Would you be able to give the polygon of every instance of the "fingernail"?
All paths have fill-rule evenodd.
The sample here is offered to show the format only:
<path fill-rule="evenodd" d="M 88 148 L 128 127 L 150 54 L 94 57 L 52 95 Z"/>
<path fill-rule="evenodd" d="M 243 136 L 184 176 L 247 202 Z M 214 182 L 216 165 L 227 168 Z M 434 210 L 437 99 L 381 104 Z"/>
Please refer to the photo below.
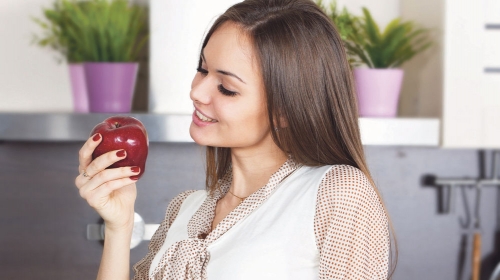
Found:
<path fill-rule="evenodd" d="M 124 157 L 126 155 L 125 150 L 121 150 L 117 152 L 116 155 L 116 156 L 120 157 Z"/>
<path fill-rule="evenodd" d="M 133 176 L 129 177 L 130 179 L 135 181 L 139 179 L 139 176 Z"/>
<path fill-rule="evenodd" d="M 131 171 L 135 173 L 141 172 L 140 171 L 140 167 L 131 167 Z"/>
<path fill-rule="evenodd" d="M 97 141 L 101 139 L 101 137 L 99 133 L 97 133 L 97 135 L 96 133 L 92 139 L 93 141 Z"/>

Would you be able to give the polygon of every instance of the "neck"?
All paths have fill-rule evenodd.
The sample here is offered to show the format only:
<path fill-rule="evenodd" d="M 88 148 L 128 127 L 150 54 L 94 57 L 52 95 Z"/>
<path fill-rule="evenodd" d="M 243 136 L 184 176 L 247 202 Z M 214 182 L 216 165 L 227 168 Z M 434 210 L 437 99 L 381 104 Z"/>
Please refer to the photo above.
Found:
<path fill-rule="evenodd" d="M 247 197 L 265 185 L 269 180 L 270 176 L 274 173 L 285 163 L 288 158 L 289 157 L 274 144 L 266 149 L 253 150 L 251 151 L 247 150 L 231 149 L 232 169 L 233 180 L 232 178 L 231 192 L 235 195 L 241 197 Z"/>

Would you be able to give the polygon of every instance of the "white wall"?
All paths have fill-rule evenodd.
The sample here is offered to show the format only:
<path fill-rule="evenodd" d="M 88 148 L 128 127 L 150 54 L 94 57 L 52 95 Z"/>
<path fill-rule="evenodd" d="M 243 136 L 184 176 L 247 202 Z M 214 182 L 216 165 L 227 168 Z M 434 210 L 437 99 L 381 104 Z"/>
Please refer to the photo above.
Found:
<path fill-rule="evenodd" d="M 212 22 L 229 7 L 241 0 L 220 0 L 216 1 L 198 0 L 150 0 L 151 15 L 150 82 L 150 99 L 149 108 L 151 112 L 162 113 L 192 113 L 193 107 L 189 95 L 191 82 L 196 72 L 202 39 Z"/>
<path fill-rule="evenodd" d="M 393 19 L 400 16 L 400 0 L 337 0 L 338 6 L 341 7 L 346 7 L 352 14 L 362 15 L 362 7 L 366 7 L 370 12 L 376 22 L 380 25 L 381 29 L 385 28 L 386 24 L 388 23 Z M 331 1 L 329 0 L 323 2 L 328 3 Z"/>
<path fill-rule="evenodd" d="M 30 16 L 41 17 L 42 7 L 50 7 L 52 0 L 2 0 L 0 6 L 0 112 L 11 111 L 29 112 L 60 111 L 72 111 L 72 104 L 67 65 L 57 63 L 55 54 L 31 44 L 33 32 L 40 30 L 36 24 L 31 20 Z"/>

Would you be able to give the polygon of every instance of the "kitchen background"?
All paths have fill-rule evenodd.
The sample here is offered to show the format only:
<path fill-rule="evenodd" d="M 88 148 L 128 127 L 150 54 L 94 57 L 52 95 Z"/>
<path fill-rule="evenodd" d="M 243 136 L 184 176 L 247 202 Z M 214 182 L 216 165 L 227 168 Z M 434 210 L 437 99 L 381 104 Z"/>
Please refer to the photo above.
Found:
<path fill-rule="evenodd" d="M 362 132 L 367 135 L 372 125 L 379 128 L 369 134 L 383 139 L 375 141 L 368 136 L 363 138 L 369 167 L 386 203 L 397 235 L 399 259 L 394 279 L 470 279 L 471 272 L 472 224 L 466 229 L 459 222 L 474 214 L 475 190 L 472 186 L 456 187 L 449 212 L 442 211 L 446 193 L 432 184 L 431 178 L 490 178 L 492 174 L 493 151 L 500 146 L 500 103 L 498 79 L 495 66 L 500 68 L 500 57 L 494 47 L 500 45 L 500 0 L 338 0 L 339 6 L 346 6 L 354 13 L 361 13 L 361 7 L 366 6 L 380 25 L 384 26 L 395 17 L 417 20 L 419 24 L 433 29 L 434 47 L 403 65 L 405 77 L 399 103 L 398 118 L 404 125 L 391 125 L 391 120 L 363 119 Z M 61 129 L 50 136 L 21 120 L 56 119 L 69 115 L 72 120 L 85 120 L 85 114 L 72 114 L 73 108 L 68 69 L 65 63 L 57 64 L 55 53 L 29 44 L 37 27 L 29 17 L 41 17 L 41 8 L 51 6 L 52 0 L 36 0 L 22 1 L 9 0 L 0 2 L 0 140 L 0 259 L 1 279 L 93 279 L 96 275 L 102 248 L 100 241 L 87 240 L 86 225 L 100 223 L 99 217 L 79 196 L 74 184 L 78 163 L 77 153 L 83 141 L 66 132 L 68 123 L 61 124 Z M 196 66 L 198 49 L 204 32 L 214 16 L 236 1 L 187 1 L 143 0 L 136 3 L 149 7 L 151 36 L 148 49 L 144 53 L 134 99 L 133 112 L 151 115 L 175 115 L 190 114 L 189 85 Z M 169 141 L 152 141 L 145 175 L 138 183 L 136 210 L 149 225 L 161 222 L 168 202 L 182 190 L 204 188 L 203 149 L 192 142 Z M 500 195 L 498 187 L 482 187 L 480 206 L 482 245 L 482 262 L 481 279 L 488 279 L 500 258 Z M 406 118 L 419 122 L 434 121 L 439 123 L 439 130 L 434 126 L 415 131 L 415 126 L 404 127 Z M 146 254 L 148 241 L 144 241 L 132 250 L 131 262 L 135 263 Z M 400 135 L 405 141 L 390 140 Z M 35 132 L 18 131 L 28 127 Z"/>

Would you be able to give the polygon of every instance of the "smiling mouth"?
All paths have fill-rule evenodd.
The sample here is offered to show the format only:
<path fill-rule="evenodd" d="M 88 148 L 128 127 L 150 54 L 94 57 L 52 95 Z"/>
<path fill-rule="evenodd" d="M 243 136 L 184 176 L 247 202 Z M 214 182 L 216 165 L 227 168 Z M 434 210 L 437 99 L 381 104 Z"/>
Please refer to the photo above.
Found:
<path fill-rule="evenodd" d="M 195 110 L 195 113 L 197 117 L 201 120 L 205 122 L 210 122 L 214 123 L 218 121 L 207 117 L 197 110 Z"/>

